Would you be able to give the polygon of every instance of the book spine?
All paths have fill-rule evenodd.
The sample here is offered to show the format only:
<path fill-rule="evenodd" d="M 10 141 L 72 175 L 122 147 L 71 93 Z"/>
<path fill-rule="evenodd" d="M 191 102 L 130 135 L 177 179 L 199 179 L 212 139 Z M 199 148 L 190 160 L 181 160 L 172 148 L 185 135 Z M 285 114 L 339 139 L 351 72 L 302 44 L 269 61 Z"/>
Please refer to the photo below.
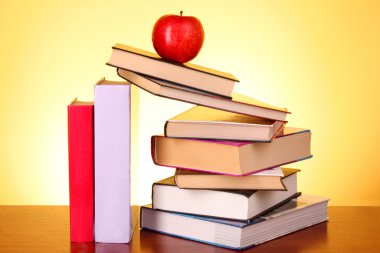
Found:
<path fill-rule="evenodd" d="M 130 184 L 130 85 L 107 85 L 95 85 L 95 241 L 107 243 L 129 243 L 132 234 L 131 225 Z"/>
<path fill-rule="evenodd" d="M 94 213 L 94 156 L 93 129 L 93 105 L 68 105 L 68 143 L 69 165 L 69 180 L 70 202 L 70 237 L 72 242 L 92 242 L 94 239 L 93 231 Z"/>

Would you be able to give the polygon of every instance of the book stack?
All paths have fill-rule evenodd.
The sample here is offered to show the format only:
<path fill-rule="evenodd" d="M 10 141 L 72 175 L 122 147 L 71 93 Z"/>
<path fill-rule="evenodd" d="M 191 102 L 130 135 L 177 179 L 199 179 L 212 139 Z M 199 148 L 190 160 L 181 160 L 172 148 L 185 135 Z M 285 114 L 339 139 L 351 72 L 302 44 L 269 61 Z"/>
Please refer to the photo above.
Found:
<path fill-rule="evenodd" d="M 231 74 L 192 64 L 178 64 L 162 59 L 156 54 L 117 43 L 113 48 L 108 65 L 117 68 L 117 74 L 127 82 L 116 82 L 101 80 L 95 87 L 95 105 L 75 101 L 69 108 L 70 193 L 72 241 L 80 227 L 86 227 L 87 234 L 91 236 L 91 220 L 94 216 L 95 242 L 129 242 L 131 234 L 129 159 L 130 160 L 130 83 L 150 93 L 167 98 L 192 103 L 194 107 L 168 120 L 163 128 L 164 135 L 154 135 L 151 139 L 152 160 L 156 165 L 176 168 L 173 176 L 154 183 L 152 187 L 152 204 L 142 207 L 140 211 L 140 226 L 145 229 L 228 248 L 244 249 L 327 220 L 327 198 L 304 195 L 297 190 L 297 175 L 300 170 L 281 166 L 313 157 L 310 150 L 311 132 L 307 129 L 287 127 L 286 117 L 289 111 L 241 94 L 233 93 L 234 84 L 239 81 Z M 79 108 L 87 105 L 86 117 L 73 116 L 74 108 Z M 86 184 L 86 192 L 80 186 L 82 174 L 93 183 Z M 90 160 L 94 157 L 94 176 L 91 163 L 79 164 L 82 157 Z M 84 212 L 92 212 L 85 223 L 79 217 L 83 217 Z M 83 122 L 77 123 L 74 119 L 87 120 L 87 127 Z M 93 121 L 91 121 L 91 108 L 95 108 Z M 94 130 L 92 139 L 91 126 Z"/>
<path fill-rule="evenodd" d="M 310 144 L 311 140 L 311 132 L 307 129 L 286 127 L 287 109 L 276 107 L 246 96 L 233 93 L 234 84 L 239 80 L 230 74 L 191 64 L 177 64 L 161 59 L 155 54 L 116 43 L 109 64 L 117 68 L 118 75 L 126 80 L 155 95 L 192 103 L 196 106 L 167 121 L 164 127 L 164 135 L 151 136 L 152 161 L 158 165 L 176 168 L 175 176 L 153 183 L 152 192 L 152 204 L 141 208 L 141 227 L 146 229 L 229 248 L 243 249 L 327 220 L 327 198 L 303 195 L 297 191 L 297 170 L 280 166 L 306 159 L 311 158 Z"/>

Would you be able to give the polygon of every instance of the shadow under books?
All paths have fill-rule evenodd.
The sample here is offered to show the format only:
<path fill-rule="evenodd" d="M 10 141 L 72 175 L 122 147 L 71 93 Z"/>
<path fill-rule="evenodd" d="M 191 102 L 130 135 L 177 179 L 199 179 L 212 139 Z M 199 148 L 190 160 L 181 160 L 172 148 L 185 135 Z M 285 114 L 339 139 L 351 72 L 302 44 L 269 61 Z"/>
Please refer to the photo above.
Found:
<path fill-rule="evenodd" d="M 213 253 L 242 252 L 253 252 L 257 253 L 264 252 L 270 252 L 274 250 L 279 250 L 283 253 L 290 252 L 295 253 L 306 252 L 311 249 L 323 248 L 327 244 L 328 238 L 327 227 L 329 222 L 324 222 L 317 225 L 310 227 L 301 230 L 245 250 L 241 251 L 217 247 L 202 243 L 162 234 L 142 229 L 138 229 L 134 233 L 131 243 L 129 244 L 95 243 L 71 243 L 70 249 L 70 253 L 130 253 L 135 252 L 164 253 L 192 253 L 196 252 Z"/>

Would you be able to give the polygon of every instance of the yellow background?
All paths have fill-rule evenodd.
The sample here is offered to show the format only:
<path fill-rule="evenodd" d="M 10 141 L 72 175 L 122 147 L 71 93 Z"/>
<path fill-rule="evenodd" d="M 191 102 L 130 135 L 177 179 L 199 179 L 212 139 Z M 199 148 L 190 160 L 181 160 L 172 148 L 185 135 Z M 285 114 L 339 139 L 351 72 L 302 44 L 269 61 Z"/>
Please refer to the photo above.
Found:
<path fill-rule="evenodd" d="M 67 125 L 66 105 L 75 97 L 84 100 L 93 100 L 93 84 L 102 77 L 118 79 L 113 68 L 106 66 L 113 44 L 119 42 L 152 51 L 151 30 L 156 20 L 164 14 L 184 11 L 184 15 L 196 16 L 202 21 L 205 32 L 205 41 L 201 54 L 192 62 L 232 73 L 241 80 L 235 90 L 276 105 L 287 107 L 292 113 L 289 117 L 289 125 L 309 128 L 313 131 L 312 146 L 314 158 L 294 165 L 303 170 L 299 175 L 299 188 L 302 192 L 330 197 L 332 205 L 380 205 L 379 155 L 380 105 L 380 1 L 185 1 L 181 0 L 169 1 L 49 1 L 1 1 L 0 7 L 0 204 L 68 204 Z M 133 117 L 133 158 L 134 186 L 133 201 L 139 203 L 149 201 L 151 183 L 172 173 L 171 169 L 154 167 L 149 156 L 149 135 L 162 133 L 165 120 L 191 106 L 184 103 L 158 98 L 134 88 Z"/>

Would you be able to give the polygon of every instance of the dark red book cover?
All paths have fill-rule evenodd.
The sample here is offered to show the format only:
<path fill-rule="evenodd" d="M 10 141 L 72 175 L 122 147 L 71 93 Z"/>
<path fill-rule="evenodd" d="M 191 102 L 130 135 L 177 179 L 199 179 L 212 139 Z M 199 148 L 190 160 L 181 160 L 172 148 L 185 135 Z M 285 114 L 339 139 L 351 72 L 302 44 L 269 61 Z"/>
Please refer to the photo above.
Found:
<path fill-rule="evenodd" d="M 72 242 L 90 242 L 94 241 L 94 165 L 94 140 L 93 135 L 94 123 L 94 107 L 92 102 L 80 102 L 75 100 L 68 107 L 68 134 L 69 168 L 70 211 L 70 237 Z"/>

